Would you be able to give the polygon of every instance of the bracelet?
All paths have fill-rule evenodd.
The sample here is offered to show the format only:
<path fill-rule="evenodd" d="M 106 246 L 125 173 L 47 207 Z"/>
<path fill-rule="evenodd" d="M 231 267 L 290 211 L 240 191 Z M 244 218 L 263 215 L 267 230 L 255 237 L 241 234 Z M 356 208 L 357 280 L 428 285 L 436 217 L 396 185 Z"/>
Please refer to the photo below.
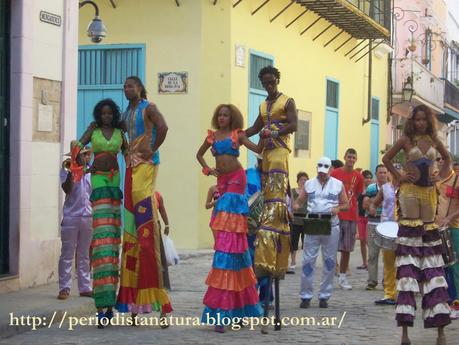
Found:
<path fill-rule="evenodd" d="M 204 167 L 203 169 L 202 167 L 202 173 L 207 176 L 209 176 L 210 175 L 212 170 L 208 167 Z"/>
<path fill-rule="evenodd" d="M 279 131 L 271 131 L 271 138 L 275 138 L 279 137 Z"/>

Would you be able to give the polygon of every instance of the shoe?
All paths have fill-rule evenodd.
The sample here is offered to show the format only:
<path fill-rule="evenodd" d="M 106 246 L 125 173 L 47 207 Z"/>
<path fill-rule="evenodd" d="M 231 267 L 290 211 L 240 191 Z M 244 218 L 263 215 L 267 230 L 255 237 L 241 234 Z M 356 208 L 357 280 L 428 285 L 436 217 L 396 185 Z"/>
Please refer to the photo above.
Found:
<path fill-rule="evenodd" d="M 103 329 L 104 327 L 103 323 L 107 322 L 105 320 L 105 313 L 103 312 L 98 312 L 97 315 L 98 321 L 97 328 L 99 329 Z"/>
<path fill-rule="evenodd" d="M 295 271 L 289 269 L 289 270 L 286 271 L 286 274 L 295 274 Z"/>
<path fill-rule="evenodd" d="M 346 277 L 347 276 L 340 276 L 339 279 L 338 284 L 340 287 L 341 288 L 345 290 L 351 290 L 352 288 L 352 284 L 351 286 Z"/>
<path fill-rule="evenodd" d="M 301 299 L 301 302 L 299 307 L 305 309 L 310 307 L 310 299 Z"/>
<path fill-rule="evenodd" d="M 363 264 L 363 265 L 357 267 L 358 270 L 367 270 L 368 268 L 368 266 Z"/>
<path fill-rule="evenodd" d="M 289 268 L 289 270 L 295 270 L 296 269 L 296 265 L 290 265 Z"/>
<path fill-rule="evenodd" d="M 110 323 L 110 321 L 114 316 L 113 311 L 107 311 L 106 313 L 105 311 L 104 317 L 108 319 L 108 323 Z"/>
<path fill-rule="evenodd" d="M 325 299 L 319 299 L 319 308 L 328 308 L 328 301 Z"/>
<path fill-rule="evenodd" d="M 166 314 L 161 314 L 160 317 L 160 328 L 165 329 L 169 327 L 170 326 L 167 321 L 167 317 Z"/>
<path fill-rule="evenodd" d="M 93 293 L 92 291 L 89 291 L 85 292 L 80 292 L 80 297 L 87 297 L 91 298 L 93 297 Z"/>
<path fill-rule="evenodd" d="M 372 283 L 368 283 L 365 289 L 368 290 L 375 290 L 375 289 L 377 285 L 378 284 Z"/>
<path fill-rule="evenodd" d="M 68 289 L 64 289 L 60 291 L 57 297 L 57 299 L 62 300 L 66 300 L 69 296 L 70 291 Z"/>
<path fill-rule="evenodd" d="M 225 330 L 224 326 L 218 325 L 217 324 L 214 328 L 214 331 L 218 333 L 225 333 Z"/>
<path fill-rule="evenodd" d="M 396 305 L 396 301 L 392 299 L 387 298 L 383 298 L 383 299 L 376 300 L 375 303 L 375 304 L 380 305 Z"/>

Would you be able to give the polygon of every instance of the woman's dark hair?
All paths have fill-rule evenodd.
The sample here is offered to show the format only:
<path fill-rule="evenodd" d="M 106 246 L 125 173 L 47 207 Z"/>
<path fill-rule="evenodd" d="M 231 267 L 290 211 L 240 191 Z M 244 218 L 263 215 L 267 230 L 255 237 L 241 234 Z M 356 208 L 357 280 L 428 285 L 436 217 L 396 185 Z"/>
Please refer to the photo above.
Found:
<path fill-rule="evenodd" d="M 104 99 L 100 101 L 99 101 L 94 108 L 93 115 L 94 118 L 98 126 L 101 127 L 102 125 L 102 121 L 101 117 L 102 113 L 102 108 L 108 105 L 111 109 L 113 114 L 112 127 L 115 128 L 121 128 L 121 114 L 118 105 L 111 99 Z"/>
<path fill-rule="evenodd" d="M 141 88 L 140 97 L 143 99 L 147 99 L 147 92 L 145 87 L 140 78 L 136 76 L 130 76 L 126 78 L 126 82 L 128 80 L 132 80 Z"/>
<path fill-rule="evenodd" d="M 418 105 L 413 109 L 412 114 L 406 121 L 403 132 L 403 134 L 409 138 L 413 141 L 416 134 L 415 122 L 415 118 L 418 113 L 422 111 L 426 116 L 426 120 L 428 125 L 427 130 L 427 135 L 429 135 L 432 140 L 436 140 L 437 136 L 437 123 L 432 111 L 428 106 L 424 105 Z"/>
<path fill-rule="evenodd" d="M 305 178 L 309 180 L 309 177 L 307 173 L 302 171 L 300 171 L 297 175 L 297 181 L 298 183 L 301 177 L 307 177 Z"/>
<path fill-rule="evenodd" d="M 363 170 L 362 173 L 361 173 L 364 178 L 373 178 L 373 175 L 371 171 L 367 170 Z"/>
<path fill-rule="evenodd" d="M 261 82 L 262 80 L 263 75 L 268 74 L 272 74 L 274 75 L 276 79 L 280 80 L 280 73 L 278 69 L 270 65 L 269 66 L 263 67 L 259 72 L 258 77 Z"/>

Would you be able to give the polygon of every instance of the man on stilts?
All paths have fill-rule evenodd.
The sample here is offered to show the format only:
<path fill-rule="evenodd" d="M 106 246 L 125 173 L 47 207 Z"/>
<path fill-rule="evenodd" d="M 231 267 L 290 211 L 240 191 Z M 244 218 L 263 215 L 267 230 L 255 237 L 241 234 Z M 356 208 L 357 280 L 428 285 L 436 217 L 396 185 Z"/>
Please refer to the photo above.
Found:
<path fill-rule="evenodd" d="M 245 131 L 248 137 L 252 136 L 258 133 L 266 142 L 263 153 L 262 174 L 262 187 L 264 199 L 264 204 L 261 225 L 255 240 L 255 272 L 258 277 L 268 277 L 269 281 L 265 293 L 266 298 L 264 302 L 265 316 L 268 316 L 269 296 L 273 278 L 275 283 L 275 311 L 276 321 L 280 320 L 279 313 L 279 279 L 283 277 L 287 269 L 290 249 L 290 236 L 288 220 L 288 213 L 286 199 L 288 180 L 288 158 L 290 151 L 290 134 L 297 130 L 297 112 L 294 100 L 278 91 L 278 86 L 280 78 L 280 74 L 278 70 L 270 65 L 261 69 L 258 76 L 263 88 L 268 92 L 268 97 L 260 106 L 259 114 L 253 125 Z M 280 330 L 280 323 L 276 322 L 275 329 Z"/>

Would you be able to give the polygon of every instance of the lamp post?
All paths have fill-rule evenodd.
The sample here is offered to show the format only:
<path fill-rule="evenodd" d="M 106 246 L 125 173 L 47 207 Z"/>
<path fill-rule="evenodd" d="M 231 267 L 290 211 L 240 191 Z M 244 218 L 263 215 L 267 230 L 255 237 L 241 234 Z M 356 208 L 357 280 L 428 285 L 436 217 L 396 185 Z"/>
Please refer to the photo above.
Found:
<path fill-rule="evenodd" d="M 95 15 L 94 19 L 90 22 L 87 29 L 87 33 L 88 37 L 90 37 L 92 42 L 96 43 L 100 43 L 105 36 L 106 38 L 106 33 L 107 31 L 105 26 L 101 20 L 99 16 L 99 9 L 95 2 L 93 1 L 88 0 L 86 1 L 81 1 L 79 4 L 79 8 L 80 8 L 88 4 L 94 6 L 95 10 Z"/>

